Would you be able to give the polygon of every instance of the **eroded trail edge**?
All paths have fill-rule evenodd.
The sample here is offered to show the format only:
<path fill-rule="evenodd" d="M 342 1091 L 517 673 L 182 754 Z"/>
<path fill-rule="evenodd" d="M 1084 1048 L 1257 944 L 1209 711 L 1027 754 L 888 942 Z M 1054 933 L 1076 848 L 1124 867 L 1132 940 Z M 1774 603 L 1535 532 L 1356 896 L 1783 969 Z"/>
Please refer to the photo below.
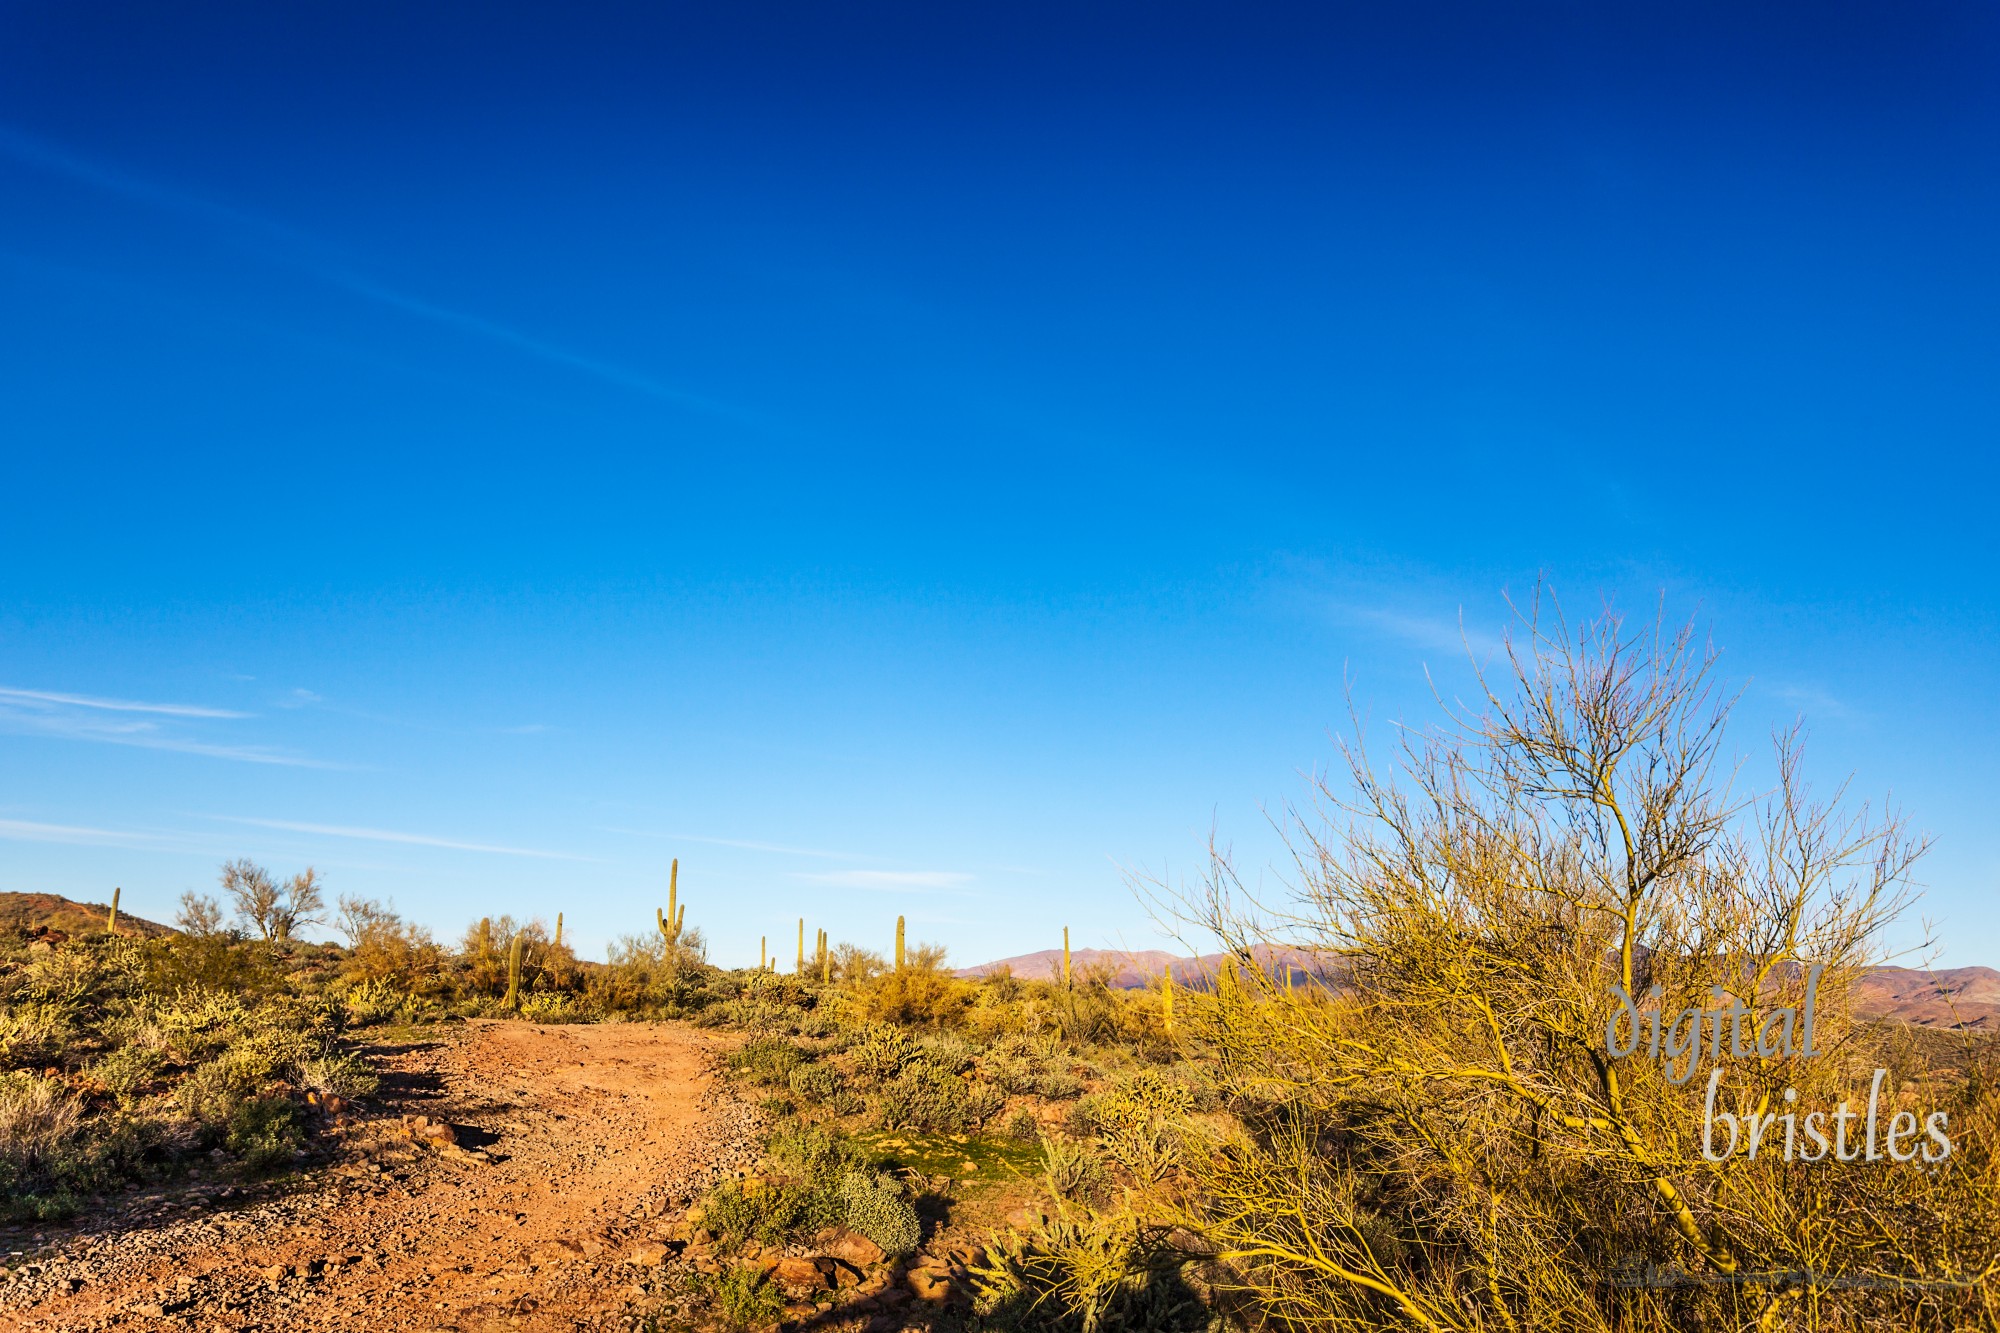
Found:
<path fill-rule="evenodd" d="M 680 1205 L 756 1159 L 758 1118 L 718 1077 L 714 1039 L 676 1024 L 537 1025 L 488 1021 L 378 1052 L 388 1112 L 340 1130 L 334 1157 L 280 1196 L 237 1206 L 187 1190 L 167 1192 L 71 1232 L 0 1287 L 0 1326 L 25 1329 L 590 1329 L 626 1327 L 650 1303 L 645 1258 Z M 412 1141 L 407 1115 L 451 1125 L 457 1149 Z"/>

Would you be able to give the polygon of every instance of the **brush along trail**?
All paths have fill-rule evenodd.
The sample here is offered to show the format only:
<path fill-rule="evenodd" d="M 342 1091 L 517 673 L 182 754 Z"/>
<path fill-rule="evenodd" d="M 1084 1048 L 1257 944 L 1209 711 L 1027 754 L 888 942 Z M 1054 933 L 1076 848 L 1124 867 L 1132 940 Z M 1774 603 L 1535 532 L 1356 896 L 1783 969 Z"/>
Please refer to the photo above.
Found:
<path fill-rule="evenodd" d="M 757 1115 L 731 1096 L 717 1069 L 718 1041 L 677 1024 L 538 1025 L 475 1020 L 372 1049 L 384 1083 L 366 1109 L 321 1117 L 303 1174 L 255 1188 L 196 1181 L 132 1196 L 78 1223 L 0 1235 L 0 1251 L 20 1251 L 0 1291 L 0 1328 L 31 1330 L 603 1329 L 633 1327 L 668 1298 L 658 1280 L 664 1238 L 685 1204 L 756 1157 Z"/>

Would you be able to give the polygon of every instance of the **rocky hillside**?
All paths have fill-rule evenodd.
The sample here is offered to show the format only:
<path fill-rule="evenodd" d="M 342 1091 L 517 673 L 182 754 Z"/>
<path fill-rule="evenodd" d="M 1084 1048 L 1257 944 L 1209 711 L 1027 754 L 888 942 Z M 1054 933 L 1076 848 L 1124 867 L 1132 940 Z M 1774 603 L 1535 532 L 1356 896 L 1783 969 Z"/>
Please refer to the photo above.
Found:
<path fill-rule="evenodd" d="M 46 930 L 71 935 L 103 930 L 109 913 L 109 904 L 81 903 L 56 895 L 43 893 L 0 892 L 0 933 L 36 933 Z M 121 911 L 117 924 L 119 932 L 150 937 L 174 933 L 169 927 Z"/>

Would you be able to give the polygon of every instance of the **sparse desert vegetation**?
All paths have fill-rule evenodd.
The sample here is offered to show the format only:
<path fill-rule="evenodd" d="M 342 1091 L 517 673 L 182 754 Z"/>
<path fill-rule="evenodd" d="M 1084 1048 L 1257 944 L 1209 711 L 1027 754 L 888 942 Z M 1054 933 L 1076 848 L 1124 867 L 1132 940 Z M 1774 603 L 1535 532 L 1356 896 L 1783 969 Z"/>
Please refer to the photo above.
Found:
<path fill-rule="evenodd" d="M 1480 705 L 1433 731 L 1406 731 L 1393 780 L 1360 749 L 1321 805 L 1298 814 L 1294 895 L 1280 904 L 1248 901 L 1225 856 L 1194 886 L 1154 886 L 1161 907 L 1225 947 L 1212 970 L 1139 987 L 1113 986 L 1106 968 L 959 977 L 937 949 L 907 942 L 879 955 L 802 921 L 789 969 L 720 970 L 707 962 L 675 869 L 653 929 L 620 938 L 603 963 L 579 961 L 555 927 L 505 916 L 442 945 L 386 904 L 339 898 L 331 919 L 343 942 L 307 943 L 296 928 L 327 913 L 311 871 L 285 879 L 240 861 L 223 868 L 228 904 L 195 895 L 185 901 L 177 931 L 129 917 L 81 930 L 22 924 L 0 951 L 0 1187 L 15 1220 L 42 1223 L 103 1207 L 136 1181 L 246 1183 L 313 1158 L 341 1127 L 394 1115 L 365 1050 L 422 1041 L 479 1019 L 540 1024 L 676 1023 L 709 1037 L 720 1079 L 757 1110 L 762 1161 L 648 1215 L 647 1274 L 619 1298 L 625 1326 L 1197 1331 L 1222 1328 L 1722 1330 L 1994 1327 L 1993 1277 L 2000 1262 L 1999 1095 L 1991 1038 L 1872 1020 L 1856 1013 L 1855 986 L 1905 899 L 1920 844 L 1895 817 L 1820 801 L 1806 789 L 1795 736 L 1778 738 L 1777 781 L 1761 803 L 1735 804 L 1715 772 L 1727 701 L 1688 632 L 1525 623 L 1522 643 Z M 1856 1143 L 1806 1161 L 1802 1117 L 1855 1106 Z M 1754 1035 L 1810 1013 L 1797 1045 L 1723 1036 L 1732 1004 Z M 1861 1107 L 1887 1131 L 1895 1160 L 1835 1160 L 1859 1151 Z M 1754 1122 L 1764 1152 L 1712 1152 L 1717 1112 L 1729 1117 L 1731 1148 Z M 1652 1049 L 1619 1009 L 1659 1022 Z"/>

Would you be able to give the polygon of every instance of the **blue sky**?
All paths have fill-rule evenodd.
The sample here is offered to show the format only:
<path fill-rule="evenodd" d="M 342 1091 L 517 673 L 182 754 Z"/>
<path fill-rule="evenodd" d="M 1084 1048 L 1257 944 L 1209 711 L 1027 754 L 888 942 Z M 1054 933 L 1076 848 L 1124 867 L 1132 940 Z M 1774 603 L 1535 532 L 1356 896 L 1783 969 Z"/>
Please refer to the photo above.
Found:
<path fill-rule="evenodd" d="M 106 897 L 158 918 L 237 854 L 327 875 L 454 935 L 479 914 L 565 914 L 583 942 L 647 928 L 671 855 L 719 960 L 740 963 L 803 915 L 840 937 L 885 946 L 898 913 L 965 962 L 1053 945 L 1156 943 L 1120 869 L 1193 870 L 1211 825 L 1257 868 L 1278 854 L 1261 812 L 1298 796 L 1345 720 L 1344 679 L 1376 719 L 1426 714 L 1425 668 L 1462 685 L 1459 616 L 1483 644 L 1541 572 L 1569 602 L 1703 614 L 1740 682 L 1743 749 L 1803 711 L 1817 779 L 1893 795 L 1938 842 L 1922 873 L 1949 963 L 2000 963 L 1994 477 L 2000 21 L 1986 5 L 1134 7 L 132 5 L 21 3 L 0 26 L 0 888 Z"/>

